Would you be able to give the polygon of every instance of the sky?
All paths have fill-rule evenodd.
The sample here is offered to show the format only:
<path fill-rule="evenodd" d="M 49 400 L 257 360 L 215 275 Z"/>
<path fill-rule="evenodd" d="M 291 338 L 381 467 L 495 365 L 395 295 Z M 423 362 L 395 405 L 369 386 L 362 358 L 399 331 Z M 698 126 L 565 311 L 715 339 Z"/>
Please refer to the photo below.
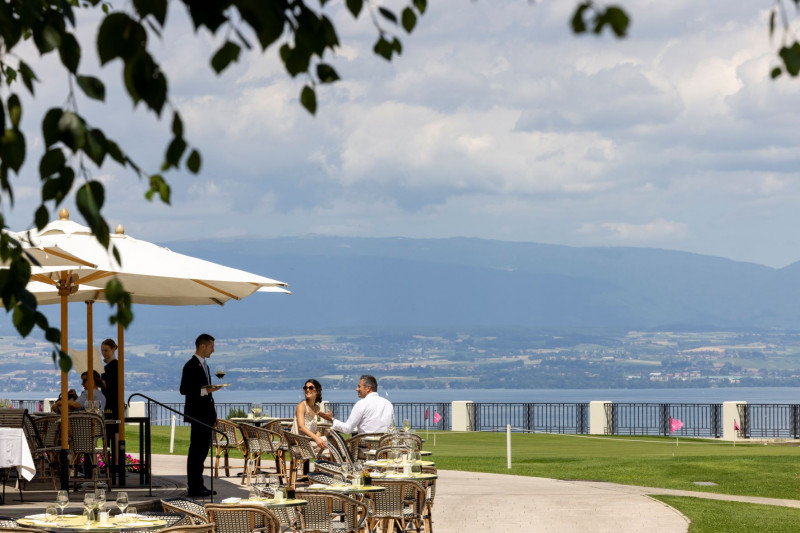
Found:
<path fill-rule="evenodd" d="M 780 267 L 800 260 L 800 138 L 797 134 L 800 79 L 769 79 L 781 37 L 768 35 L 768 2 L 623 0 L 632 22 L 627 39 L 572 35 L 568 25 L 575 3 L 546 0 L 432 0 L 412 35 L 403 37 L 403 54 L 390 63 L 371 53 L 377 32 L 366 11 L 355 22 L 337 1 L 324 8 L 337 27 L 342 45 L 328 60 L 343 80 L 317 90 L 318 112 L 312 118 L 297 101 L 305 79 L 287 76 L 274 49 L 248 52 L 219 78 L 212 73 L 208 61 L 226 35 L 195 34 L 181 4 L 173 2 L 163 39 L 151 38 L 149 47 L 168 75 L 172 104 L 182 112 L 188 142 L 203 153 L 202 174 L 169 173 L 173 194 L 171 207 L 142 199 L 147 183 L 128 170 L 109 163 L 89 172 L 107 186 L 106 216 L 113 227 L 122 223 L 129 235 L 161 243 L 185 240 L 306 235 L 437 238 L 461 236 L 582 246 L 633 246 L 681 250 Z M 80 72 L 103 78 L 109 91 L 106 105 L 78 97 L 78 111 L 118 142 L 145 168 L 157 170 L 169 137 L 171 114 L 159 118 L 133 105 L 122 92 L 119 61 L 99 68 L 94 50 L 97 15 L 82 16 L 76 29 L 84 49 Z M 23 124 L 28 135 L 29 159 L 16 183 L 15 207 L 7 222 L 12 229 L 29 228 L 38 199 L 38 158 L 42 151 L 40 117 L 46 108 L 65 104 L 68 79 L 53 57 L 38 60 L 22 51 L 41 80 L 35 101 L 25 96 Z M 81 221 L 71 201 L 72 218 Z"/>

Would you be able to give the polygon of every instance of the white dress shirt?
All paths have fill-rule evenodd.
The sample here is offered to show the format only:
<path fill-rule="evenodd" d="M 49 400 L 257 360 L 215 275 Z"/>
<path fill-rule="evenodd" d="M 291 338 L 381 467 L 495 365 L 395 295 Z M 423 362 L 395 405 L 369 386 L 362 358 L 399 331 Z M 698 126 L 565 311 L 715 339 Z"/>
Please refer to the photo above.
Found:
<path fill-rule="evenodd" d="M 394 411 L 392 403 L 387 399 L 380 396 L 375 392 L 370 392 L 368 395 L 356 402 L 346 422 L 342 422 L 334 418 L 332 428 L 338 431 L 351 434 L 357 430 L 360 433 L 374 433 L 385 432 L 394 420 Z"/>

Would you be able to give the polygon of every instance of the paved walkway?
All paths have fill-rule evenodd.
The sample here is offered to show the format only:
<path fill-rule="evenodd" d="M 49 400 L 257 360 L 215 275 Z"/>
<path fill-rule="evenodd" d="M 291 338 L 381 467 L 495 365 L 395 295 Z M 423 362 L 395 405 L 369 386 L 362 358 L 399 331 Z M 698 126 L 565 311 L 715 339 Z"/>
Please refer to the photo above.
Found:
<path fill-rule="evenodd" d="M 484 533 L 543 532 L 576 533 L 633 533 L 637 532 L 684 533 L 688 531 L 689 521 L 676 510 L 648 496 L 665 494 L 800 508 L 800 500 L 785 500 L 633 486 L 587 481 L 565 481 L 543 478 L 440 470 L 434 510 L 435 533 L 459 533 L 473 531 Z M 148 503 L 155 506 L 160 498 L 185 494 L 185 456 L 155 455 L 153 459 L 154 495 L 149 497 L 147 487 L 128 486 L 129 497 L 143 507 Z M 26 493 L 26 503 L 19 502 L 14 490 L 6 489 L 6 505 L 0 506 L 0 514 L 17 517 L 36 512 L 52 501 L 52 492 Z M 246 497 L 247 492 L 238 477 L 214 479 L 215 501 L 231 496 Z M 80 509 L 81 493 L 74 493 L 69 513 Z"/>

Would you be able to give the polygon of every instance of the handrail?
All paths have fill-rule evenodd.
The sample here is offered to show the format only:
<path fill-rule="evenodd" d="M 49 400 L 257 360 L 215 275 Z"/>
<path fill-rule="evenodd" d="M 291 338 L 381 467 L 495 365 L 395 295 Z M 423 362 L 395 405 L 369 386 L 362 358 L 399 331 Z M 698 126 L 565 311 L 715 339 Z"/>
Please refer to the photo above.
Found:
<path fill-rule="evenodd" d="M 209 425 L 202 421 L 196 419 L 168 406 L 163 403 L 141 393 L 133 393 L 128 398 L 127 404 L 130 405 L 132 398 L 136 396 L 142 397 L 150 403 L 156 404 L 168 410 L 183 416 L 184 419 L 188 419 L 189 421 L 200 425 L 227 438 L 224 432 L 219 430 L 215 427 Z M 214 495 L 213 482 L 214 476 L 212 470 L 210 477 L 211 503 L 214 503 Z M 211 441 L 208 446 L 211 447 Z"/>

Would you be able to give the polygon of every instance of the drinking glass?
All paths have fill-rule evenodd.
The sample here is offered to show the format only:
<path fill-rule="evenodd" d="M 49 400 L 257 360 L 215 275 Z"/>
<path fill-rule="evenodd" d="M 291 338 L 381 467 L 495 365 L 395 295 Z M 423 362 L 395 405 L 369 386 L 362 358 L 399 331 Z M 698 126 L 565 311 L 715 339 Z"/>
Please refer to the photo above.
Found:
<path fill-rule="evenodd" d="M 411 428 L 411 424 L 409 420 L 405 419 L 402 422 L 403 431 L 408 432 L 409 432 Z"/>
<path fill-rule="evenodd" d="M 138 512 L 136 508 L 137 507 L 131 506 L 129 507 L 128 508 L 129 512 L 127 514 L 128 520 L 132 522 L 136 520 Z"/>
<path fill-rule="evenodd" d="M 103 511 L 106 503 L 106 493 L 105 489 L 99 488 L 95 490 L 95 495 L 97 506 L 99 511 Z"/>
<path fill-rule="evenodd" d="M 255 485 L 258 490 L 260 496 L 263 492 L 267 485 L 267 479 L 265 474 L 258 474 L 256 477 Z"/>
<path fill-rule="evenodd" d="M 85 494 L 83 504 L 86 510 L 89 521 L 92 521 L 93 517 L 93 512 L 97 504 L 97 501 L 93 493 Z"/>
<path fill-rule="evenodd" d="M 126 492 L 118 492 L 115 502 L 121 513 L 124 518 L 125 511 L 128 507 L 129 503 L 128 496 Z"/>
<path fill-rule="evenodd" d="M 57 520 L 58 516 L 58 509 L 56 505 L 49 505 L 46 507 L 45 518 L 47 522 L 53 522 Z"/>
<path fill-rule="evenodd" d="M 273 497 L 274 497 L 275 491 L 279 488 L 280 484 L 280 480 L 279 476 L 275 475 L 270 475 L 269 478 L 269 486 L 273 493 Z"/>
<path fill-rule="evenodd" d="M 59 490 L 56 499 L 56 503 L 61 510 L 61 514 L 63 515 L 64 509 L 68 506 L 69 502 L 69 498 L 68 491 L 64 490 Z"/>

